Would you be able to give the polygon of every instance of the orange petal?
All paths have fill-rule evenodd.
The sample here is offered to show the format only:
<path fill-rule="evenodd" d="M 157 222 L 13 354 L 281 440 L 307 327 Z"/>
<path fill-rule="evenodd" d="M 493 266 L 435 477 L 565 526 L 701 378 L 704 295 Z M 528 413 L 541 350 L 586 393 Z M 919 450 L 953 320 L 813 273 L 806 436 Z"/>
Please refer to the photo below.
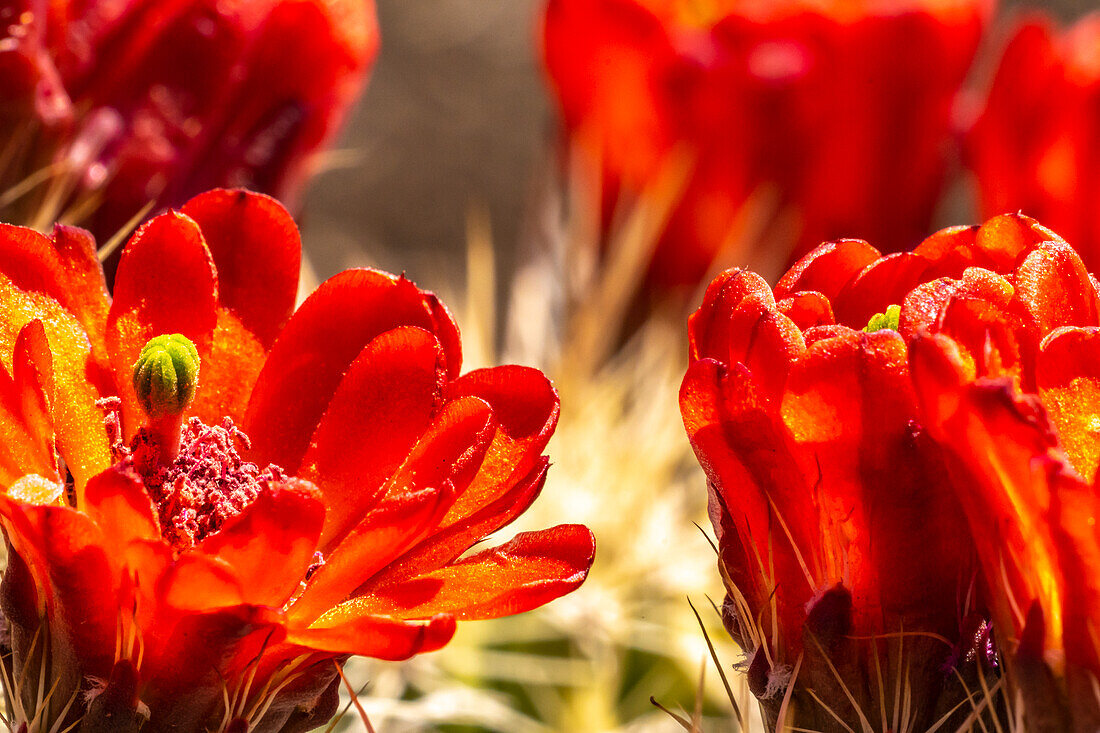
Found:
<path fill-rule="evenodd" d="M 301 481 L 291 479 L 284 483 L 271 483 L 239 514 L 227 521 L 217 532 L 203 540 L 197 548 L 199 553 L 216 558 L 232 568 L 240 581 L 244 600 L 252 604 L 282 607 L 299 585 L 313 561 L 325 516 L 325 508 L 315 488 Z"/>
<path fill-rule="evenodd" d="M 254 388 L 245 419 L 245 429 L 252 441 L 251 459 L 261 465 L 273 462 L 294 474 L 318 424 L 350 364 L 373 338 L 395 328 L 412 325 L 434 334 L 442 345 L 448 374 L 461 362 L 450 346 L 458 338 L 452 321 L 443 318 L 430 296 L 417 289 L 410 281 L 374 270 L 347 270 L 323 283 L 294 314 L 272 348 Z"/>
<path fill-rule="evenodd" d="M 1057 430 L 1059 442 L 1065 450 L 1078 473 L 1090 484 L 1094 482 L 1100 462 L 1100 328 L 1066 328 L 1052 331 L 1043 341 L 1036 366 L 1036 381 L 1043 404 Z"/>
<path fill-rule="evenodd" d="M 220 424 L 223 418 L 227 416 L 233 419 L 236 424 L 241 424 L 253 387 L 265 360 L 265 352 L 262 344 L 227 308 L 218 307 L 217 312 L 217 322 L 209 351 L 201 355 L 200 382 L 193 404 L 187 411 L 187 415 L 196 415 L 208 425 Z"/>
<path fill-rule="evenodd" d="M 168 566 L 156 582 L 156 600 L 176 611 L 195 612 L 235 607 L 245 603 L 243 586 L 240 577 L 229 564 L 215 557 L 192 551 L 183 554 Z"/>
<path fill-rule="evenodd" d="M 804 476 L 815 477 L 813 499 L 819 509 L 820 528 L 827 539 L 822 545 L 821 588 L 841 581 L 859 602 L 855 604 L 855 633 L 871 634 L 883 631 L 884 618 L 900 618 L 905 628 L 947 634 L 957 630 L 956 594 L 973 576 L 965 523 L 934 446 L 914 431 L 917 412 L 907 367 L 906 344 L 897 332 L 886 330 L 869 333 L 847 330 L 833 338 L 815 342 L 792 370 L 782 405 L 783 420 L 801 449 L 796 453 Z M 788 503 L 777 506 L 780 513 L 795 509 Z"/>
<path fill-rule="evenodd" d="M 352 613 L 344 615 L 334 614 L 323 623 L 309 629 L 293 630 L 288 633 L 287 641 L 309 649 L 337 654 L 354 654 L 392 661 L 404 660 L 416 654 L 438 650 L 449 642 L 455 631 L 455 618 L 449 615 L 435 615 L 423 621 L 412 621 L 381 616 L 366 616 Z"/>
<path fill-rule="evenodd" d="M 812 327 L 836 323 L 831 303 L 820 293 L 809 291 L 804 291 L 784 299 L 776 303 L 777 310 L 788 318 L 802 331 Z"/>
<path fill-rule="evenodd" d="M 179 333 L 191 339 L 202 358 L 210 353 L 212 337 L 217 323 L 217 282 L 212 260 L 197 224 L 189 218 L 177 212 L 167 212 L 147 222 L 133 236 L 121 255 L 115 281 L 114 298 L 108 319 L 107 342 L 123 408 L 126 435 L 132 435 L 146 419 L 137 403 L 132 384 L 133 365 L 140 351 L 151 337 L 162 334 Z M 200 366 L 200 391 L 203 378 Z"/>
<path fill-rule="evenodd" d="M 36 474 L 56 483 L 61 481 L 59 469 L 50 401 L 54 395 L 52 361 L 41 320 L 32 320 L 19 332 L 13 356 L 14 373 L 11 377 L 0 365 L 0 484 L 9 486 L 27 474 Z"/>
<path fill-rule="evenodd" d="M 480 467 L 484 456 L 499 428 L 489 404 L 479 397 L 467 396 L 448 401 L 432 419 L 431 424 L 410 452 L 402 465 L 390 478 L 384 490 L 385 494 L 423 488 L 437 488 L 448 482 L 458 495 L 464 492 Z"/>
<path fill-rule="evenodd" d="M 190 200 L 180 211 L 198 224 L 216 265 L 220 305 L 230 309 L 244 327 L 253 334 L 265 348 L 269 348 L 293 311 L 297 291 L 301 253 L 301 243 L 297 227 L 286 209 L 274 198 L 244 190 L 217 189 L 203 193 Z"/>
<path fill-rule="evenodd" d="M 479 552 L 452 565 L 396 583 L 383 585 L 334 609 L 333 614 L 342 617 L 355 613 L 368 614 L 387 613 L 409 618 L 424 617 L 434 613 L 452 614 L 461 620 L 494 618 L 521 613 L 533 609 L 572 591 L 583 582 L 593 561 L 595 546 L 591 531 L 580 525 L 562 525 L 540 531 L 521 533 L 504 545 Z M 327 615 L 319 623 L 326 623 Z"/>
<path fill-rule="evenodd" d="M 297 471 L 298 475 L 317 484 L 323 493 L 327 512 L 320 546 L 325 549 L 344 534 L 380 496 L 387 480 L 402 463 L 409 451 L 428 427 L 441 398 L 444 380 L 441 348 L 432 333 L 414 327 L 401 327 L 386 332 L 371 340 L 351 364 L 332 397 Z"/>
<path fill-rule="evenodd" d="M 1073 249 L 1063 241 L 1050 241 L 1038 244 L 1018 267 L 1015 274 L 1016 300 L 1035 320 L 1041 336 L 1061 326 L 1100 326 L 1100 305 L 1095 288 L 1081 260 Z"/>
<path fill-rule="evenodd" d="M 112 462 L 102 410 L 95 404 L 101 395 L 92 377 L 96 371 L 87 336 L 74 316 L 53 299 L 39 293 L 28 293 L 16 288 L 7 278 L 0 274 L 0 301 L 6 306 L 0 314 L 0 362 L 10 367 L 17 339 L 25 325 L 36 318 L 41 321 L 52 354 L 54 394 L 49 401 L 53 409 L 53 421 L 59 449 L 74 477 L 78 499 L 87 480 L 93 475 L 107 468 Z"/>

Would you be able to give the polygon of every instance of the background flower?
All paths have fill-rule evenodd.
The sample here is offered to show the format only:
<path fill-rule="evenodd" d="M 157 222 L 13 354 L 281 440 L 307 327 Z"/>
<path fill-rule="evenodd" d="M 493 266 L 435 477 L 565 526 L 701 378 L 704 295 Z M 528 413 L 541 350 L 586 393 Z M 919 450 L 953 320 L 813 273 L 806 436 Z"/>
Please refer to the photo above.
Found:
<path fill-rule="evenodd" d="M 0 166 L 0 219 L 47 229 L 58 218 L 86 224 L 102 243 L 146 207 L 179 206 L 198 192 L 217 186 L 244 186 L 278 196 L 292 205 L 314 166 L 312 155 L 330 141 L 362 87 L 379 45 L 372 0 L 254 0 L 233 4 L 196 0 L 192 2 L 51 3 L 13 2 L 0 7 L 0 70 L 0 129 L 5 151 Z"/>
<path fill-rule="evenodd" d="M 669 285 L 694 285 L 717 256 L 726 264 L 763 256 L 770 269 L 828 239 L 843 236 L 866 236 L 892 251 L 911 246 L 925 236 L 945 182 L 952 102 L 970 66 L 991 3 L 966 0 L 948 3 L 776 3 L 739 7 L 721 3 L 550 0 L 544 20 L 545 61 L 578 162 L 595 170 L 596 182 L 591 191 L 605 228 L 613 226 L 617 205 L 658 195 L 661 178 L 680 166 L 687 170 L 650 269 L 651 280 Z"/>
<path fill-rule="evenodd" d="M 967 132 L 966 159 L 977 180 L 982 213 L 989 216 L 1008 211 L 1021 211 L 1045 223 L 1069 240 L 1091 271 L 1100 265 L 1100 223 L 1094 203 L 1100 195 L 1100 179 L 1095 172 L 1100 151 L 1096 142 L 1100 121 L 1097 115 L 1100 87 L 1100 15 L 1089 14 L 1064 29 L 1046 14 L 1032 13 L 1014 19 L 989 88 L 975 99 L 974 119 Z"/>

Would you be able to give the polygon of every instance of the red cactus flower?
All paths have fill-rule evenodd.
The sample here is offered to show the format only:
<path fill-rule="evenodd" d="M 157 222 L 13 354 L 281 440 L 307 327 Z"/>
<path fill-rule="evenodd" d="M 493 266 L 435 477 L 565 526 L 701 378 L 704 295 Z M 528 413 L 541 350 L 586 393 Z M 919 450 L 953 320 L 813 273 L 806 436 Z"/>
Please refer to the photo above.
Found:
<path fill-rule="evenodd" d="M 976 175 L 983 211 L 987 216 L 1006 211 L 1021 211 L 1044 222 L 1071 242 L 1091 272 L 1100 266 L 1100 220 L 1094 204 L 1100 194 L 1100 176 L 1096 173 L 1100 159 L 1096 131 L 1100 125 L 1097 110 L 1100 103 L 1100 12 L 1085 16 L 1066 30 L 1057 29 L 1049 18 L 1039 14 L 1028 15 L 1016 21 L 987 95 L 979 102 L 974 121 L 967 134 L 966 160 Z"/>
<path fill-rule="evenodd" d="M 0 137 L 7 152 L 0 162 L 0 194 L 9 193 L 0 208 L 3 220 L 48 227 L 64 209 L 67 220 L 84 220 L 94 232 L 106 239 L 147 205 L 177 206 L 201 191 L 216 186 L 248 186 L 291 202 L 310 173 L 310 155 L 331 139 L 361 87 L 379 45 L 372 0 L 252 0 L 234 3 L 195 0 L 179 3 L 159 2 L 81 3 L 14 0 L 0 4 Z M 16 196 L 25 182 L 41 182 Z"/>
<path fill-rule="evenodd" d="M 1100 556 L 1095 520 L 1100 495 L 1091 487 L 1100 453 L 1094 430 L 1097 387 L 1090 351 L 1100 315 L 1095 285 L 1071 246 L 1027 217 L 1011 215 L 936 233 L 911 252 L 883 256 L 864 241 L 846 240 L 822 245 L 797 263 L 772 291 L 753 274 L 733 270 L 716 280 L 691 324 L 692 362 L 681 391 L 685 425 L 711 482 L 712 512 L 735 606 L 731 626 L 754 650 L 763 646 L 769 661 L 749 668 L 770 682 L 778 663 L 793 664 L 799 651 L 811 662 L 807 631 L 821 638 L 819 608 L 834 587 L 851 607 L 842 625 L 849 640 L 904 631 L 940 634 L 958 647 L 945 667 L 946 646 L 914 667 L 924 670 L 957 666 L 959 649 L 971 657 L 994 654 L 982 618 L 992 619 L 1003 651 L 1016 652 L 1014 682 L 1028 700 L 1029 721 L 1059 707 L 1060 694 L 1042 663 L 1042 650 L 1064 652 L 1071 667 L 1096 673 L 1097 645 L 1091 626 L 1100 596 L 1092 581 Z M 831 650 L 833 663 L 853 697 L 822 693 L 818 679 L 802 682 L 856 723 L 861 677 L 844 669 L 850 659 L 842 648 Z M 1069 691 L 1083 699 L 1085 675 L 1077 675 Z M 955 594 L 977 576 L 983 578 L 968 593 Z M 976 555 L 980 574 L 972 575 L 969 559 Z"/>
<path fill-rule="evenodd" d="M 652 281 L 669 285 L 694 285 L 721 251 L 725 258 L 747 260 L 747 251 L 731 251 L 752 201 L 774 200 L 774 210 L 754 215 L 772 223 L 769 237 L 801 254 L 826 238 L 861 235 L 894 250 L 911 247 L 926 234 L 944 179 L 952 102 L 972 60 L 991 1 L 876 3 L 849 2 L 707 3 L 667 0 L 549 0 L 544 21 L 545 63 L 572 140 L 602 173 L 604 226 L 608 226 L 620 198 L 649 197 L 679 150 L 693 161 L 686 189 L 673 210 L 650 270 Z"/>
<path fill-rule="evenodd" d="M 1095 620 L 1100 618 L 1100 490 L 1096 481 L 1100 450 L 1100 351 L 1100 304 L 1095 283 L 1071 245 L 1027 219 L 996 219 L 979 231 L 978 241 L 995 248 L 995 262 L 968 270 L 962 279 L 918 288 L 906 302 L 913 311 L 935 317 L 940 323 L 913 335 L 910 347 L 911 373 L 921 404 L 922 422 L 949 455 L 951 472 L 976 541 L 987 585 L 990 609 L 1004 649 L 1010 650 L 1029 725 L 1036 730 L 1090 730 L 1100 723 L 1100 700 L 1095 692 L 1100 676 L 1100 638 Z"/>
<path fill-rule="evenodd" d="M 11 633 L 7 677 L 21 681 L 17 711 L 63 726 L 83 717 L 82 730 L 196 730 L 305 731 L 332 717 L 338 689 L 334 662 L 354 653 L 395 660 L 445 645 L 459 619 L 491 618 L 532 609 L 579 586 L 593 558 L 592 536 L 575 524 L 519 535 L 504 545 L 463 554 L 524 511 L 540 492 L 548 463 L 542 453 L 558 417 L 558 396 L 541 372 L 513 365 L 461 374 L 458 328 L 439 301 L 407 280 L 369 269 L 344 272 L 325 283 L 293 313 L 300 247 L 295 223 L 273 198 L 219 189 L 142 225 L 121 255 L 113 298 L 108 297 L 88 233 L 59 225 L 49 237 L 9 225 L 0 230 L 7 255 L 0 265 L 0 404 L 0 516 L 12 550 L 0 595 Z"/>

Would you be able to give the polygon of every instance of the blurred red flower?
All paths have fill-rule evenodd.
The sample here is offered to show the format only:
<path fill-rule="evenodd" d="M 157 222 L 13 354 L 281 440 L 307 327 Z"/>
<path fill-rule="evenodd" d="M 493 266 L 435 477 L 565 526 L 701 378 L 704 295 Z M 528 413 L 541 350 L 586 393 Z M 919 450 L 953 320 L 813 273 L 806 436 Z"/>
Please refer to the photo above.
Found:
<path fill-rule="evenodd" d="M 1095 202 L 1100 199 L 1100 85 L 1100 12 L 1080 18 L 1070 29 L 1057 29 L 1049 18 L 1035 13 L 1016 20 L 986 96 L 979 100 L 966 139 L 966 161 L 977 177 L 982 211 L 987 215 L 1017 210 L 1044 222 L 1071 242 L 1091 272 L 1100 267 L 1100 219 Z"/>
<path fill-rule="evenodd" d="M 0 207 L 3 220 L 49 227 L 63 210 L 105 239 L 151 202 L 157 207 L 178 206 L 199 192 L 216 186 L 244 186 L 275 195 L 291 204 L 311 172 L 311 155 L 329 142 L 361 88 L 379 45 L 373 0 L 272 0 L 84 3 L 7 0 L 0 7 L 0 195 L 48 170 L 49 179 Z"/>
<path fill-rule="evenodd" d="M 807 631 L 820 641 L 822 619 L 830 619 L 850 645 L 871 635 L 930 631 L 957 645 L 952 657 L 942 645 L 912 667 L 942 675 L 967 658 L 996 662 L 983 619 L 992 619 L 1001 652 L 1009 655 L 1030 721 L 1056 713 L 1070 730 L 1064 688 L 1058 688 L 1045 665 L 1064 654 L 1077 721 L 1093 721 L 1095 699 L 1088 686 L 1099 672 L 1096 629 L 1100 540 L 1095 524 L 1100 496 L 1093 484 L 1100 453 L 1095 423 L 1100 417 L 1100 385 L 1095 348 L 1100 342 L 1100 307 L 1094 282 L 1071 247 L 1054 233 L 1021 215 L 1005 215 L 978 226 L 942 230 L 910 252 L 884 256 L 860 239 L 825 243 L 798 262 L 772 291 L 754 274 L 732 270 L 715 281 L 691 323 L 692 361 L 680 393 L 685 425 L 710 481 L 712 513 L 731 599 L 729 625 L 751 652 L 760 680 L 771 683 L 777 664 L 813 663 Z M 852 655 L 842 645 L 826 650 L 853 698 L 827 692 L 813 676 L 797 680 L 856 723 L 853 706 L 876 712 L 882 693 L 859 676 L 878 667 L 865 660 L 847 670 Z M 929 694 L 916 685 L 915 709 L 932 711 Z"/>
<path fill-rule="evenodd" d="M 925 237 L 945 179 L 952 103 L 973 57 L 993 0 L 951 0 L 947 2 L 700 3 L 678 0 L 549 0 L 543 22 L 545 63 L 573 144 L 602 172 L 602 202 L 593 202 L 608 227 L 617 201 L 654 194 L 657 180 L 679 151 L 692 160 L 686 189 L 673 210 L 649 272 L 652 282 L 694 286 L 720 252 L 722 259 L 745 261 L 751 254 L 736 242 L 746 213 L 771 223 L 770 246 L 784 248 L 771 261 L 800 254 L 824 240 L 840 236 L 864 236 L 892 251 L 910 247 Z M 754 211 L 750 201 L 771 200 L 771 205 Z"/>
<path fill-rule="evenodd" d="M 7 671 L 27 720 L 42 706 L 48 723 L 84 718 L 82 730 L 123 731 L 120 721 L 149 722 L 142 730 L 305 731 L 332 717 L 337 693 L 335 661 L 354 653 L 397 660 L 446 645 L 458 619 L 492 618 L 532 609 L 578 587 L 592 562 L 594 541 L 586 528 L 570 524 L 520 535 L 503 545 L 463 554 L 526 510 L 543 486 L 548 461 L 542 454 L 559 416 L 557 394 L 540 371 L 511 365 L 461 374 L 458 328 L 438 299 L 404 279 L 373 270 L 349 270 L 327 281 L 294 312 L 300 246 L 294 222 L 273 198 L 218 189 L 141 226 L 122 254 L 112 301 L 105 289 L 89 234 L 59 225 L 49 237 L 14 226 L 0 229 L 7 255 L 0 267 L 0 432 L 0 514 L 12 551 L 0 594 L 11 631 Z M 168 332 L 191 340 L 201 360 L 197 393 L 184 421 L 178 457 L 167 460 L 132 384 L 135 360 L 148 339 Z"/>

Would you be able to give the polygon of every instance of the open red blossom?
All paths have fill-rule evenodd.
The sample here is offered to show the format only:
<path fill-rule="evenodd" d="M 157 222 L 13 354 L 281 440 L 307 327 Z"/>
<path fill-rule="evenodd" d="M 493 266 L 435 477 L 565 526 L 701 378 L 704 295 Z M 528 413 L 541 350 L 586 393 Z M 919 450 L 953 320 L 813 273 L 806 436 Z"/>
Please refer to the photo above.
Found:
<path fill-rule="evenodd" d="M 768 231 L 767 238 L 800 254 L 826 239 L 839 236 L 865 236 L 893 251 L 910 247 L 925 236 L 944 181 L 952 102 L 973 58 L 992 0 L 880 2 L 857 1 L 744 3 L 677 0 L 548 0 L 543 29 L 545 62 L 571 140 L 601 172 L 602 202 L 594 201 L 608 227 L 620 199 L 649 198 L 666 189 L 656 182 L 683 153 L 690 161 L 687 187 L 673 210 L 650 270 L 652 281 L 667 285 L 695 285 L 717 255 L 745 260 L 745 232 Z"/>
<path fill-rule="evenodd" d="M 767 649 L 771 674 L 777 661 L 793 665 L 797 653 L 812 662 L 808 631 L 820 640 L 820 605 L 838 590 L 851 608 L 842 628 L 849 640 L 895 632 L 935 632 L 957 646 L 947 664 L 933 656 L 913 666 L 945 670 L 969 657 L 994 657 L 981 618 L 989 619 L 1018 672 L 1011 681 L 1024 691 L 1029 721 L 1061 709 L 1066 694 L 1045 669 L 1043 651 L 1065 656 L 1078 722 L 1095 710 L 1084 685 L 1099 671 L 1096 634 L 1100 537 L 1095 525 L 1100 497 L 1093 483 L 1099 458 L 1100 387 L 1095 348 L 1100 342 L 1100 306 L 1095 283 L 1072 248 L 1054 233 L 1021 215 L 1004 215 L 980 226 L 943 229 L 909 252 L 883 256 L 863 240 L 825 243 L 798 262 L 772 290 L 751 273 L 731 271 L 716 279 L 691 323 L 692 361 L 681 394 L 685 425 L 711 483 L 712 512 L 731 595 L 739 599 L 729 623 L 752 650 Z M 842 679 L 849 659 L 841 647 L 829 650 Z M 846 678 L 860 703 L 858 674 Z M 758 637 L 745 631 L 759 614 Z M 816 688 L 813 677 L 798 684 Z"/>
<path fill-rule="evenodd" d="M 311 171 L 311 154 L 330 141 L 361 88 L 379 46 L 373 0 L 246 0 L 230 3 L 210 0 L 92 3 L 5 0 L 0 3 L 0 135 L 8 152 L 0 163 L 0 191 L 51 176 L 0 208 L 4 220 L 48 226 L 40 217 L 65 208 L 105 239 L 151 202 L 157 207 L 178 206 L 195 194 L 216 186 L 245 186 L 292 201 Z"/>
<path fill-rule="evenodd" d="M 1043 222 L 1071 242 L 1091 272 L 1100 266 L 1100 216 L 1095 203 L 1100 195 L 1100 100 L 1100 12 L 1087 15 L 1068 28 L 1059 30 L 1051 18 L 1032 12 L 1015 21 L 989 90 L 977 103 L 974 120 L 966 135 L 966 162 L 975 173 L 983 212 L 988 216 L 1005 211 L 1021 211 Z"/>
<path fill-rule="evenodd" d="M 592 562 L 594 542 L 588 529 L 571 524 L 519 535 L 504 545 L 466 552 L 522 513 L 540 493 L 548 466 L 543 451 L 557 422 L 558 396 L 541 372 L 513 365 L 462 373 L 458 330 L 442 303 L 404 278 L 372 270 L 350 270 L 328 280 L 294 312 L 300 252 L 297 227 L 277 201 L 242 191 L 215 190 L 142 225 L 121 255 L 113 299 L 108 296 L 88 233 L 59 225 L 49 237 L 16 226 L 0 229 L 6 256 L 0 264 L 0 486 L 0 515 L 12 552 L 1 595 L 13 654 L 4 658 L 30 716 L 45 692 L 46 721 L 83 719 L 83 731 L 121 730 L 119 720 L 145 724 L 143 731 L 305 731 L 332 716 L 338 688 L 334 662 L 354 653 L 395 660 L 446 645 L 458 619 L 492 618 L 532 609 L 578 587 Z M 194 401 L 185 413 L 178 456 L 165 460 L 133 385 L 134 361 L 151 337 L 169 333 L 192 342 L 202 362 Z"/>

